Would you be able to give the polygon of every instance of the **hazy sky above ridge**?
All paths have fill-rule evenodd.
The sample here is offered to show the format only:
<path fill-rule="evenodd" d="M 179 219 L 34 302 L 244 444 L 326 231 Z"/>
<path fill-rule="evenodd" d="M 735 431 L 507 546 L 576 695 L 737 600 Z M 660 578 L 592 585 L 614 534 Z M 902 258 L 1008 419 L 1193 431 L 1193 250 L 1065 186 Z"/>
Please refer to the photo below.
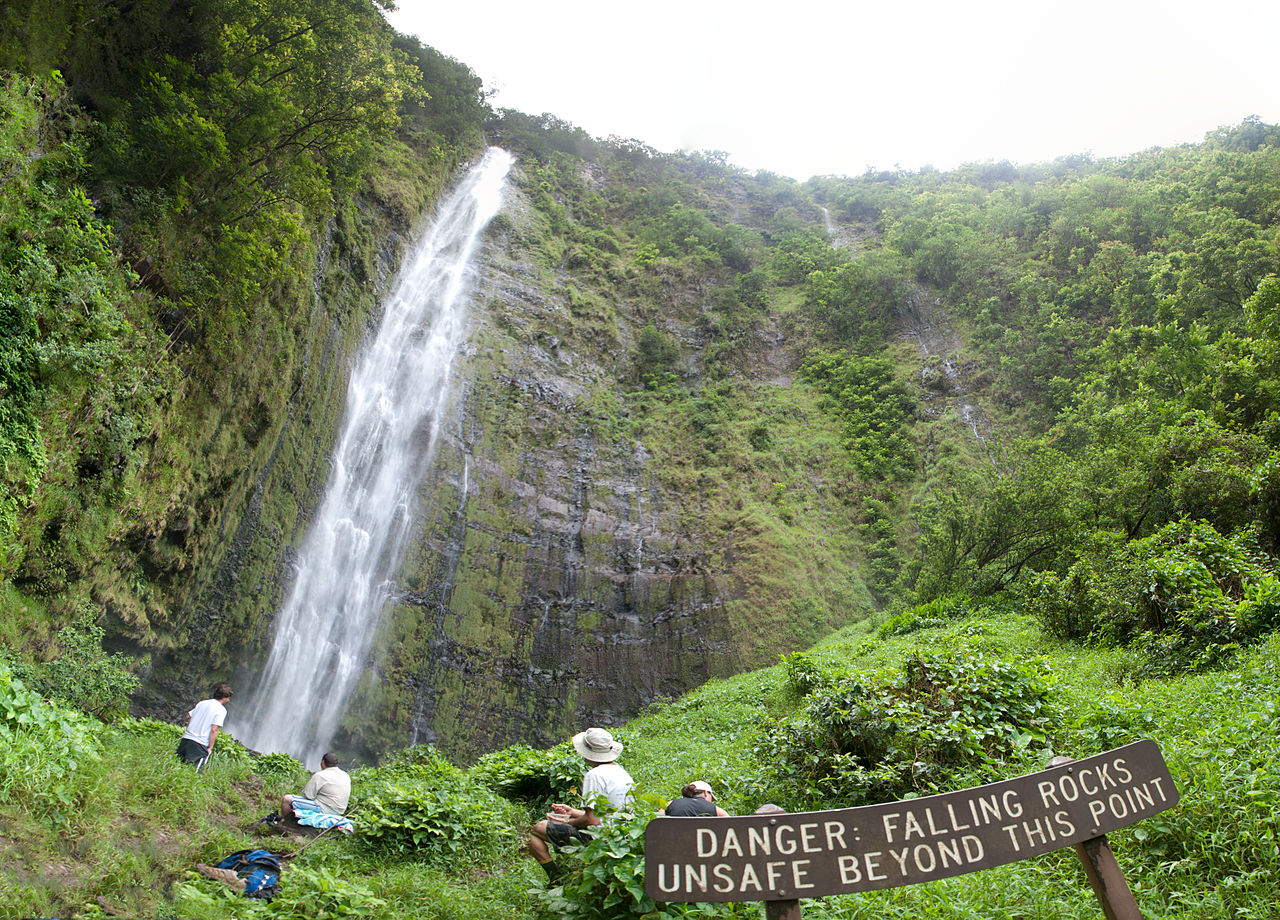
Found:
<path fill-rule="evenodd" d="M 543 3 L 484 0 L 469 4 L 401 0 L 391 25 L 471 67 L 493 94 L 491 104 L 537 114 L 548 112 L 597 136 L 635 138 L 659 150 L 721 150 L 740 168 L 765 169 L 802 180 L 814 174 L 859 174 L 869 167 L 952 168 L 966 161 L 1006 159 L 1022 164 L 1085 151 L 1101 158 L 1202 139 L 1206 132 L 1253 115 L 1280 123 L 1280 77 L 1273 54 L 1280 31 L 1280 2 L 1229 0 L 1180 8 L 1166 2 L 985 0 L 968 3 L 793 0 L 768 4 L 717 0 L 651 0 L 643 5 L 557 0 Z"/>

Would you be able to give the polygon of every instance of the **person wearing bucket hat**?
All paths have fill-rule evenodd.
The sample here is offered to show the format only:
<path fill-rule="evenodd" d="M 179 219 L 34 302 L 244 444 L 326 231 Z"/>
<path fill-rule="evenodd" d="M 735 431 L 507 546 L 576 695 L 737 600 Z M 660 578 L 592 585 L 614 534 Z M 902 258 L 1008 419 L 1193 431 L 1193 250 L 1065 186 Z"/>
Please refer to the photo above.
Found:
<path fill-rule="evenodd" d="M 527 841 L 527 849 L 546 872 L 550 881 L 556 882 L 561 870 L 551 854 L 551 846 L 559 848 L 572 843 L 588 844 L 594 837 L 584 829 L 600 825 L 626 806 L 635 782 L 624 768 L 616 762 L 624 747 L 604 728 L 591 727 L 573 736 L 572 743 L 575 750 L 591 767 L 584 776 L 582 784 L 583 807 L 579 808 L 560 803 L 553 804 L 545 819 L 537 823 Z M 608 813 L 602 818 L 600 810 Z"/>
<path fill-rule="evenodd" d="M 715 797 L 710 785 L 703 780 L 695 780 L 682 788 L 681 798 L 671 801 L 663 811 L 667 816 L 678 817 L 693 817 L 728 816 L 728 812 L 715 803 Z"/>

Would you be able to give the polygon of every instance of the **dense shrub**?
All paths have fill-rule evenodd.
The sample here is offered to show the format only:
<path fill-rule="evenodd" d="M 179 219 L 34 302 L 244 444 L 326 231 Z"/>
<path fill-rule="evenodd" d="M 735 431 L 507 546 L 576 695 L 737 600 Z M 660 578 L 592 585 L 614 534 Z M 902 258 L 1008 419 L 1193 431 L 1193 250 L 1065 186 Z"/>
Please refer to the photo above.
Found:
<path fill-rule="evenodd" d="M 636 363 L 636 374 L 647 390 L 660 390 L 677 382 L 676 372 L 680 355 L 679 345 L 673 337 L 650 324 L 643 329 L 638 340 Z"/>
<path fill-rule="evenodd" d="M 814 660 L 812 656 L 802 651 L 779 656 L 785 670 L 788 689 L 796 695 L 805 696 L 820 688 L 830 685 L 832 679 L 830 673 Z"/>
<path fill-rule="evenodd" d="M 299 779 L 305 774 L 305 767 L 298 759 L 286 753 L 277 752 L 259 755 L 253 758 L 252 763 L 253 772 L 266 783 L 287 784 Z"/>
<path fill-rule="evenodd" d="M 362 842 L 382 853 L 450 863 L 460 859 L 486 861 L 504 851 L 504 840 L 500 829 L 509 822 L 510 811 L 499 797 L 470 781 L 463 772 L 430 747 L 420 745 L 406 750 L 397 760 L 381 767 L 362 770 L 352 779 L 359 790 L 359 809 L 354 819 Z"/>
<path fill-rule="evenodd" d="M 359 879 L 330 867 L 290 864 L 281 877 L 278 893 L 269 901 L 247 899 L 241 894 L 222 884 L 199 881 L 184 882 L 175 887 L 175 905 L 181 916 L 297 918 L 301 920 L 325 920 L 329 918 L 385 918 L 386 899 L 376 897 L 373 890 Z"/>
<path fill-rule="evenodd" d="M 1097 534 L 1078 551 L 1077 559 L 1064 576 L 1041 572 L 1024 591 L 1052 633 L 1064 638 L 1085 639 L 1104 644 L 1133 643 L 1145 656 L 1144 673 L 1176 673 L 1222 665 L 1240 644 L 1252 641 L 1280 625 L 1280 582 L 1253 551 L 1249 535 L 1223 536 L 1205 522 L 1177 521 L 1144 539 L 1127 541 L 1117 535 Z"/>
<path fill-rule="evenodd" d="M 127 716 L 129 698 L 141 681 L 131 669 L 134 663 L 124 655 L 106 653 L 102 646 L 106 631 L 96 623 L 96 610 L 85 608 L 76 622 L 59 630 L 55 639 L 59 655 L 48 662 L 34 668 L 32 674 L 33 684 L 47 695 L 107 721 Z"/>
<path fill-rule="evenodd" d="M 869 479 L 899 478 L 908 475 L 914 467 L 914 451 L 905 434 L 905 429 L 914 409 L 914 400 L 905 384 L 896 378 L 892 363 L 887 358 L 860 356 L 840 350 L 831 352 L 814 352 L 802 366 L 799 375 L 833 400 L 836 412 L 843 425 L 841 445 L 852 454 L 859 470 Z"/>
<path fill-rule="evenodd" d="M 979 660 L 972 656 L 914 655 L 905 661 L 899 673 L 889 678 L 848 681 L 812 692 L 802 715 L 779 722 L 764 734 L 753 752 L 763 769 L 750 796 L 760 801 L 769 800 L 793 810 L 854 806 L 939 791 L 949 786 L 981 780 L 998 759 L 1044 739 L 1048 724 L 1048 686 L 1037 662 L 1019 665 L 1003 660 Z"/>
<path fill-rule="evenodd" d="M 98 722 L 78 711 L 44 699 L 15 677 L 7 665 L 0 661 L 0 803 L 15 802 L 29 811 L 48 814 L 57 821 L 64 820 L 84 792 L 77 780 L 77 772 L 85 762 L 98 759 L 100 755 L 97 734 L 101 727 Z"/>
<path fill-rule="evenodd" d="M 176 748 L 183 733 L 183 726 L 150 718 L 126 718 L 115 724 L 112 728 L 115 733 L 139 737 L 150 737 L 157 736 L 170 739 Z"/>
<path fill-rule="evenodd" d="M 467 773 L 473 781 L 505 798 L 529 804 L 540 811 L 553 802 L 567 802 L 581 781 L 583 771 L 581 759 L 568 742 L 548 750 L 535 750 L 526 745 L 519 744 L 484 755 Z"/>
<path fill-rule="evenodd" d="M 592 841 L 586 847 L 566 847 L 558 859 L 567 872 L 560 887 L 535 890 L 535 895 L 545 913 L 561 920 L 628 920 L 639 917 L 643 918 L 758 916 L 758 905 L 657 903 L 644 892 L 644 830 L 664 802 L 657 797 L 641 793 L 636 796 L 634 814 L 597 828 Z"/>
<path fill-rule="evenodd" d="M 877 628 L 877 636 L 881 638 L 906 634 L 922 629 L 942 626 L 952 620 L 963 618 L 968 612 L 965 599 L 945 595 L 891 616 Z"/>

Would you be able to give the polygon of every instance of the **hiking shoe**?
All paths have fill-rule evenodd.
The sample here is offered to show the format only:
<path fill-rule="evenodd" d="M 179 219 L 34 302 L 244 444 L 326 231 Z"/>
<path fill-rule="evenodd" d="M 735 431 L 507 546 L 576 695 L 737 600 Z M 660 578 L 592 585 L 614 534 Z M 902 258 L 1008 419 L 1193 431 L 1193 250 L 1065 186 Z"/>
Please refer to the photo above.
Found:
<path fill-rule="evenodd" d="M 239 877 L 233 870 L 215 867 L 201 863 L 196 865 L 196 870 L 206 877 L 222 882 L 237 891 L 243 893 L 246 887 L 246 880 Z"/>

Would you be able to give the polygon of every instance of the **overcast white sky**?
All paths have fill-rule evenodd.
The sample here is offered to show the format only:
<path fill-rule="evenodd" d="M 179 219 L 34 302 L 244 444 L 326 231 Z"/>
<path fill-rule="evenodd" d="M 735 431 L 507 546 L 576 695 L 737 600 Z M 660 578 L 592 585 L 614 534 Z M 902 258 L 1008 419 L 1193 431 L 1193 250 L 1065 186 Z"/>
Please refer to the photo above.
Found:
<path fill-rule="evenodd" d="M 1280 123 L 1280 70 L 1277 66 L 1280 1 L 1226 0 L 1188 5 L 1142 0 L 976 0 L 968 3 L 931 0 L 777 0 L 654 0 L 627 3 L 605 0 L 480 0 L 476 3 L 399 0 L 400 9 L 388 17 L 395 28 L 470 66 L 494 94 L 492 104 L 536 114 L 548 112 L 600 137 L 635 138 L 659 150 L 723 150 L 738 167 L 765 169 L 802 180 L 814 174 L 859 174 L 869 166 L 950 169 L 966 161 L 1007 159 L 1023 164 L 1084 151 L 1103 157 L 1202 139 L 1206 132 L 1252 115 Z"/>

